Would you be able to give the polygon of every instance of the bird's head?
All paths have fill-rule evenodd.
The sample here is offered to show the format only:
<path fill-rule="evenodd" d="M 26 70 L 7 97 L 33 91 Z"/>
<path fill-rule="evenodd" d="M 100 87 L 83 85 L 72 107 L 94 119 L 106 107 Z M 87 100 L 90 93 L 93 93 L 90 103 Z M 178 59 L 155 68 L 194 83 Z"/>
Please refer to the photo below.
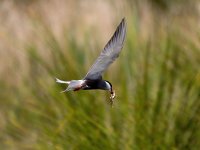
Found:
<path fill-rule="evenodd" d="M 109 81 L 105 81 L 107 90 L 109 90 L 111 95 L 110 98 L 110 102 L 112 106 L 113 104 L 114 101 L 113 101 L 116 95 L 115 96 L 115 91 L 113 90 L 112 85 Z"/>

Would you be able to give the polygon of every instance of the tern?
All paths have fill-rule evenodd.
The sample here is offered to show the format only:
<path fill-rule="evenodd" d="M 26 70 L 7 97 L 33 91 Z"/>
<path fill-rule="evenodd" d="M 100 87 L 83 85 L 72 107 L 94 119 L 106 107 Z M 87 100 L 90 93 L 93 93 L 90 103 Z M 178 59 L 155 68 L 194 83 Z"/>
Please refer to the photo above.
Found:
<path fill-rule="evenodd" d="M 119 25 L 118 25 L 116 30 L 113 35 L 104 48 L 86 75 L 83 79 L 79 80 L 64 81 L 57 78 L 56 77 L 56 82 L 59 83 L 63 84 L 67 84 L 68 86 L 63 92 L 71 91 L 86 90 L 95 90 L 99 89 L 104 90 L 108 90 L 110 93 L 111 94 L 110 99 L 111 104 L 113 104 L 113 101 L 115 97 L 115 92 L 112 85 L 109 81 L 105 80 L 103 80 L 102 75 L 103 72 L 107 69 L 110 64 L 114 62 L 119 55 L 123 47 L 124 42 L 126 34 L 126 22 L 124 17 Z"/>

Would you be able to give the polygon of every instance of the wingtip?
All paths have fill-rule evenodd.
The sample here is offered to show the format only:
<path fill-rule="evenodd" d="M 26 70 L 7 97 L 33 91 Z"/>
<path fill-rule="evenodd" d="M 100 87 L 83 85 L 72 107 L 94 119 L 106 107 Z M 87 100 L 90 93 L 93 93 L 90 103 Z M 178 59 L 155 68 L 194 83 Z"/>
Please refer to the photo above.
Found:
<path fill-rule="evenodd" d="M 126 24 L 126 17 L 123 17 L 121 22 L 125 24 Z"/>
<path fill-rule="evenodd" d="M 118 24 L 118 28 L 122 28 L 126 30 L 126 19 L 127 18 L 123 17 L 119 25 Z"/>
<path fill-rule="evenodd" d="M 127 18 L 123 17 L 121 22 L 119 26 L 121 27 L 123 34 L 124 32 L 123 42 L 124 42 L 127 30 L 127 26 L 126 19 Z"/>

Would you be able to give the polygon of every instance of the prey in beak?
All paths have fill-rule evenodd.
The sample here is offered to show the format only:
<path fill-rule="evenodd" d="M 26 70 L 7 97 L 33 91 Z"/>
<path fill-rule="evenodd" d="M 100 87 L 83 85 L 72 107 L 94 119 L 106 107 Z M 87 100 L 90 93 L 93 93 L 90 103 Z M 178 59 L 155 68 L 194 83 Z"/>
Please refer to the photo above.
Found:
<path fill-rule="evenodd" d="M 110 97 L 110 102 L 111 106 L 113 106 L 114 100 L 114 99 L 116 95 L 114 90 L 113 90 L 109 93 L 111 94 Z"/>

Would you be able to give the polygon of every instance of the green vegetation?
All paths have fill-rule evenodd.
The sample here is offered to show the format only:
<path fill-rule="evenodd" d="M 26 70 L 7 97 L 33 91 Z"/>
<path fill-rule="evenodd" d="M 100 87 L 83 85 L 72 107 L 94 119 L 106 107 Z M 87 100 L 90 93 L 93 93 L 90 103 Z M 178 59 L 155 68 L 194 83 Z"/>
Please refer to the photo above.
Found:
<path fill-rule="evenodd" d="M 0 117 L 1 121 L 0 126 L 0 149 L 64 149 L 84 149 L 133 150 L 131 149 L 141 150 L 145 149 L 178 150 L 190 149 L 197 150 L 200 146 L 200 71 L 199 67 L 200 61 L 200 47 L 198 43 L 199 36 L 199 32 L 197 27 L 185 34 L 180 20 L 166 27 L 162 21 L 153 28 L 153 35 L 148 38 L 141 36 L 140 20 L 130 10 L 127 19 L 128 30 L 124 48 L 120 56 L 103 76 L 112 83 L 117 95 L 113 109 L 109 104 L 109 93 L 104 91 L 81 91 L 77 92 L 59 93 L 66 87 L 55 83 L 54 76 L 64 80 L 79 79 L 83 77 L 102 49 L 103 45 L 99 45 L 98 40 L 95 41 L 96 45 L 91 46 L 89 43 L 93 30 L 86 34 L 83 42 L 79 42 L 72 30 L 63 29 L 63 43 L 61 43 L 48 26 L 39 19 L 33 18 L 34 26 L 39 32 L 42 45 L 41 47 L 34 41 L 24 42 L 23 46 L 26 56 L 27 64 L 26 73 L 22 73 L 16 69 L 12 71 L 23 77 L 15 84 L 10 84 L 1 76 L 0 84 L 1 88 L 0 93 Z M 197 34 L 191 36 L 191 32 L 196 32 Z M 15 65 L 13 68 L 18 66 L 17 59 Z"/>

